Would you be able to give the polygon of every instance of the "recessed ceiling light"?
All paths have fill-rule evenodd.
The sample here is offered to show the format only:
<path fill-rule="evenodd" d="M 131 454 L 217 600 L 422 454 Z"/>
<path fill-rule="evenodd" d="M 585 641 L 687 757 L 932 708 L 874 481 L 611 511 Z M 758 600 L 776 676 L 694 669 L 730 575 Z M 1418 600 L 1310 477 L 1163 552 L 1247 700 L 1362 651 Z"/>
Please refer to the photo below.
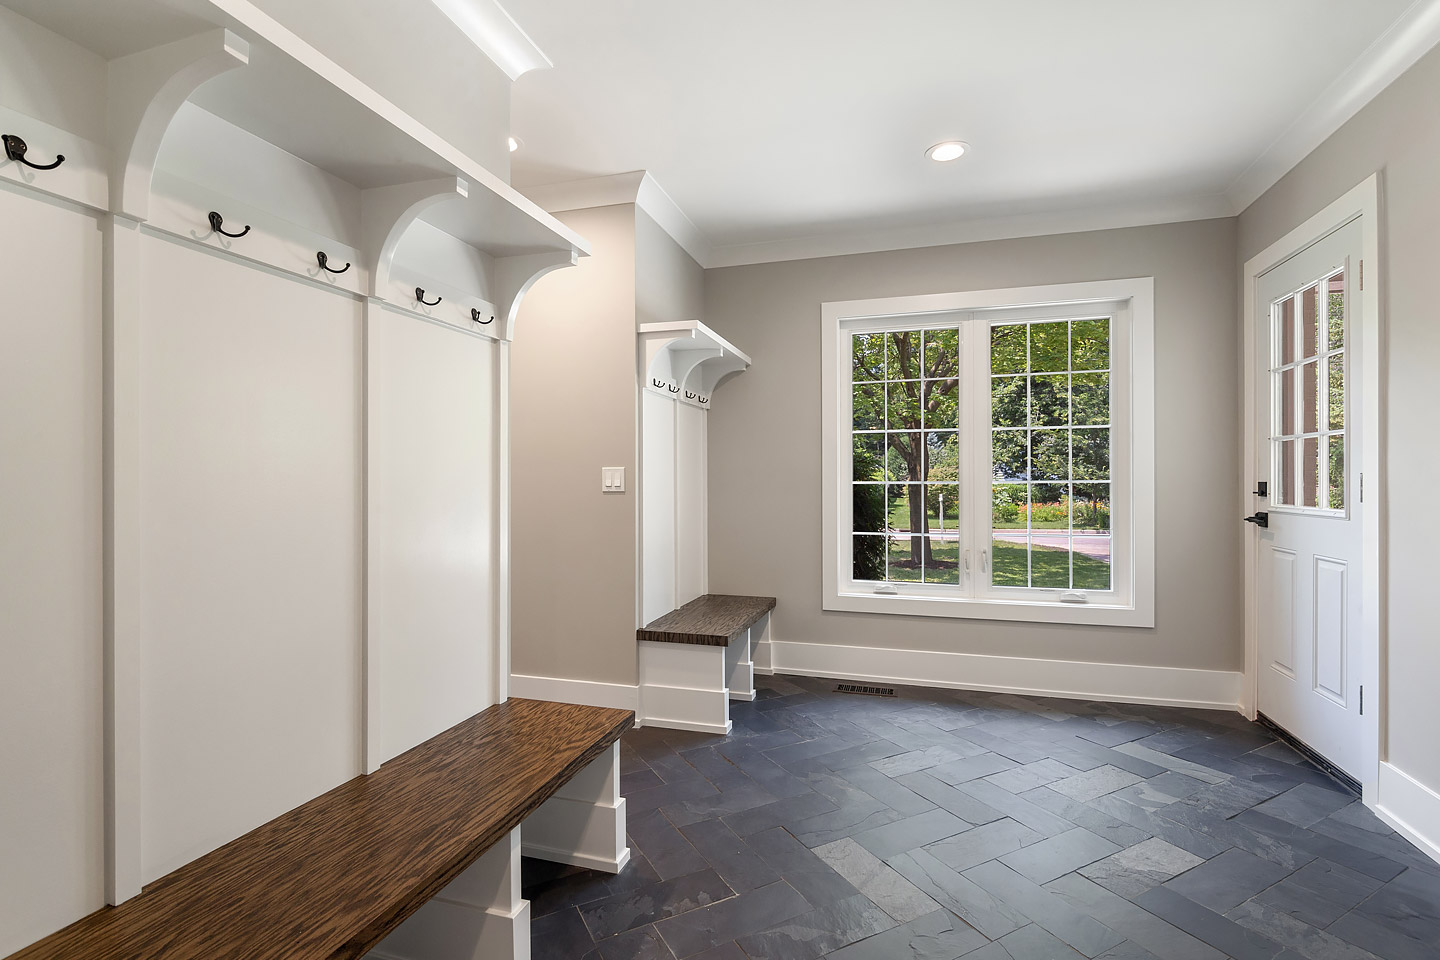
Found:
<path fill-rule="evenodd" d="M 931 159 L 938 162 L 947 162 L 957 159 L 966 153 L 970 147 L 963 141 L 947 141 L 936 144 L 927 150 L 926 155 Z"/>
<path fill-rule="evenodd" d="M 511 153 L 515 152 L 521 147 L 521 142 L 515 137 L 512 136 L 508 138 L 508 146 Z"/>

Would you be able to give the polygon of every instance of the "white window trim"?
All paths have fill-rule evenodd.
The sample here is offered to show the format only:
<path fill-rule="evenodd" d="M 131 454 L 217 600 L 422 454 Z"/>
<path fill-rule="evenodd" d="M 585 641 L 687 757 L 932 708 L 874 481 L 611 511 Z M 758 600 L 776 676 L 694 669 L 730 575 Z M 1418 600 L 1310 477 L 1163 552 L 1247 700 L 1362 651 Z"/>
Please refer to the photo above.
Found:
<path fill-rule="evenodd" d="M 822 539 L 823 565 L 822 606 L 824 610 L 1014 621 L 1153 627 L 1155 619 L 1155 433 L 1154 406 L 1154 278 L 1130 279 L 823 303 L 821 308 L 822 404 Z M 840 386 L 849 387 L 848 350 L 841 350 L 841 329 L 846 320 L 904 318 L 904 323 L 921 326 L 938 314 L 1007 308 L 1070 307 L 1118 302 L 1128 306 L 1128 377 L 1112 378 L 1112 405 L 1126 404 L 1129 430 L 1112 451 L 1112 464 L 1128 453 L 1131 509 L 1129 538 L 1130 578 L 1115 602 L 1076 604 L 1027 598 L 887 595 L 852 588 L 849 571 L 843 568 L 851 553 L 841 545 L 842 504 L 850 503 L 849 448 L 839 441 L 849 436 L 849 401 L 842 401 Z M 978 375 L 973 367 L 962 371 L 962 377 Z M 973 419 L 964 421 L 971 431 L 977 429 Z"/>

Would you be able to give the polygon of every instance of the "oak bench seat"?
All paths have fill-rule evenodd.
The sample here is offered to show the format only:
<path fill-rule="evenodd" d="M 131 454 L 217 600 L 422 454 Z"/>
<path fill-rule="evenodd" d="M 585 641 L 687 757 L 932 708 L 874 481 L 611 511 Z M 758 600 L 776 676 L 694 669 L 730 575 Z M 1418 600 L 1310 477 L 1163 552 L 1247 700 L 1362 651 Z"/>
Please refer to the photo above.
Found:
<path fill-rule="evenodd" d="M 776 607 L 776 598 L 734 595 L 708 594 L 697 598 L 655 620 L 637 631 L 637 639 L 643 641 L 725 646 L 741 631 L 750 628 Z"/>
<path fill-rule="evenodd" d="M 635 720 L 631 711 L 517 699 L 491 707 L 388 762 L 373 774 L 357 777 L 159 879 L 130 901 L 100 910 L 13 955 L 11 960 L 328 960 L 361 957 L 617 741 Z"/>

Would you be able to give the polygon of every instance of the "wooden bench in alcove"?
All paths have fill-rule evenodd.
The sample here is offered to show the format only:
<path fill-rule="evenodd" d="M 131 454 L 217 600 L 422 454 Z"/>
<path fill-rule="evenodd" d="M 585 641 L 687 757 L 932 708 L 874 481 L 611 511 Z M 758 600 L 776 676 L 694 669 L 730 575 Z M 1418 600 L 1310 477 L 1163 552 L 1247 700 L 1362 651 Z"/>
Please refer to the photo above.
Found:
<path fill-rule="evenodd" d="M 518 894 L 521 821 L 527 848 L 554 849 L 569 861 L 618 868 L 627 860 L 623 806 L 618 794 L 618 738 L 634 723 L 631 711 L 512 699 L 472 717 L 383 765 L 377 773 L 355 778 L 150 884 L 141 895 L 117 907 L 106 907 L 13 955 L 11 960 L 326 960 L 361 957 L 385 940 L 374 956 L 422 960 L 529 957 L 528 903 Z M 608 857 L 594 854 L 596 843 L 611 850 Z"/>
<path fill-rule="evenodd" d="M 770 613 L 777 605 L 774 597 L 706 594 L 638 629 L 641 715 L 645 724 L 721 734 L 730 733 L 729 700 L 754 700 L 753 650 L 758 643 L 768 639 Z"/>

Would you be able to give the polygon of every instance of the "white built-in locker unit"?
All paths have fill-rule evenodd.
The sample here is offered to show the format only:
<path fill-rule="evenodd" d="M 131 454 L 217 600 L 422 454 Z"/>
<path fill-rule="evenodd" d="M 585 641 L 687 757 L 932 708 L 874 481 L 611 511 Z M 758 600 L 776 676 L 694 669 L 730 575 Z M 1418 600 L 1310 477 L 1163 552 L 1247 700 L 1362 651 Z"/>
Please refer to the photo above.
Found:
<path fill-rule="evenodd" d="M 246 0 L 4 0 L 0 10 L 0 132 L 25 141 L 24 159 L 0 159 L 0 810 L 0 956 L 40 938 L 413 746 L 508 695 L 508 347 L 520 298 L 537 277 L 586 253 L 584 241 Z"/>

